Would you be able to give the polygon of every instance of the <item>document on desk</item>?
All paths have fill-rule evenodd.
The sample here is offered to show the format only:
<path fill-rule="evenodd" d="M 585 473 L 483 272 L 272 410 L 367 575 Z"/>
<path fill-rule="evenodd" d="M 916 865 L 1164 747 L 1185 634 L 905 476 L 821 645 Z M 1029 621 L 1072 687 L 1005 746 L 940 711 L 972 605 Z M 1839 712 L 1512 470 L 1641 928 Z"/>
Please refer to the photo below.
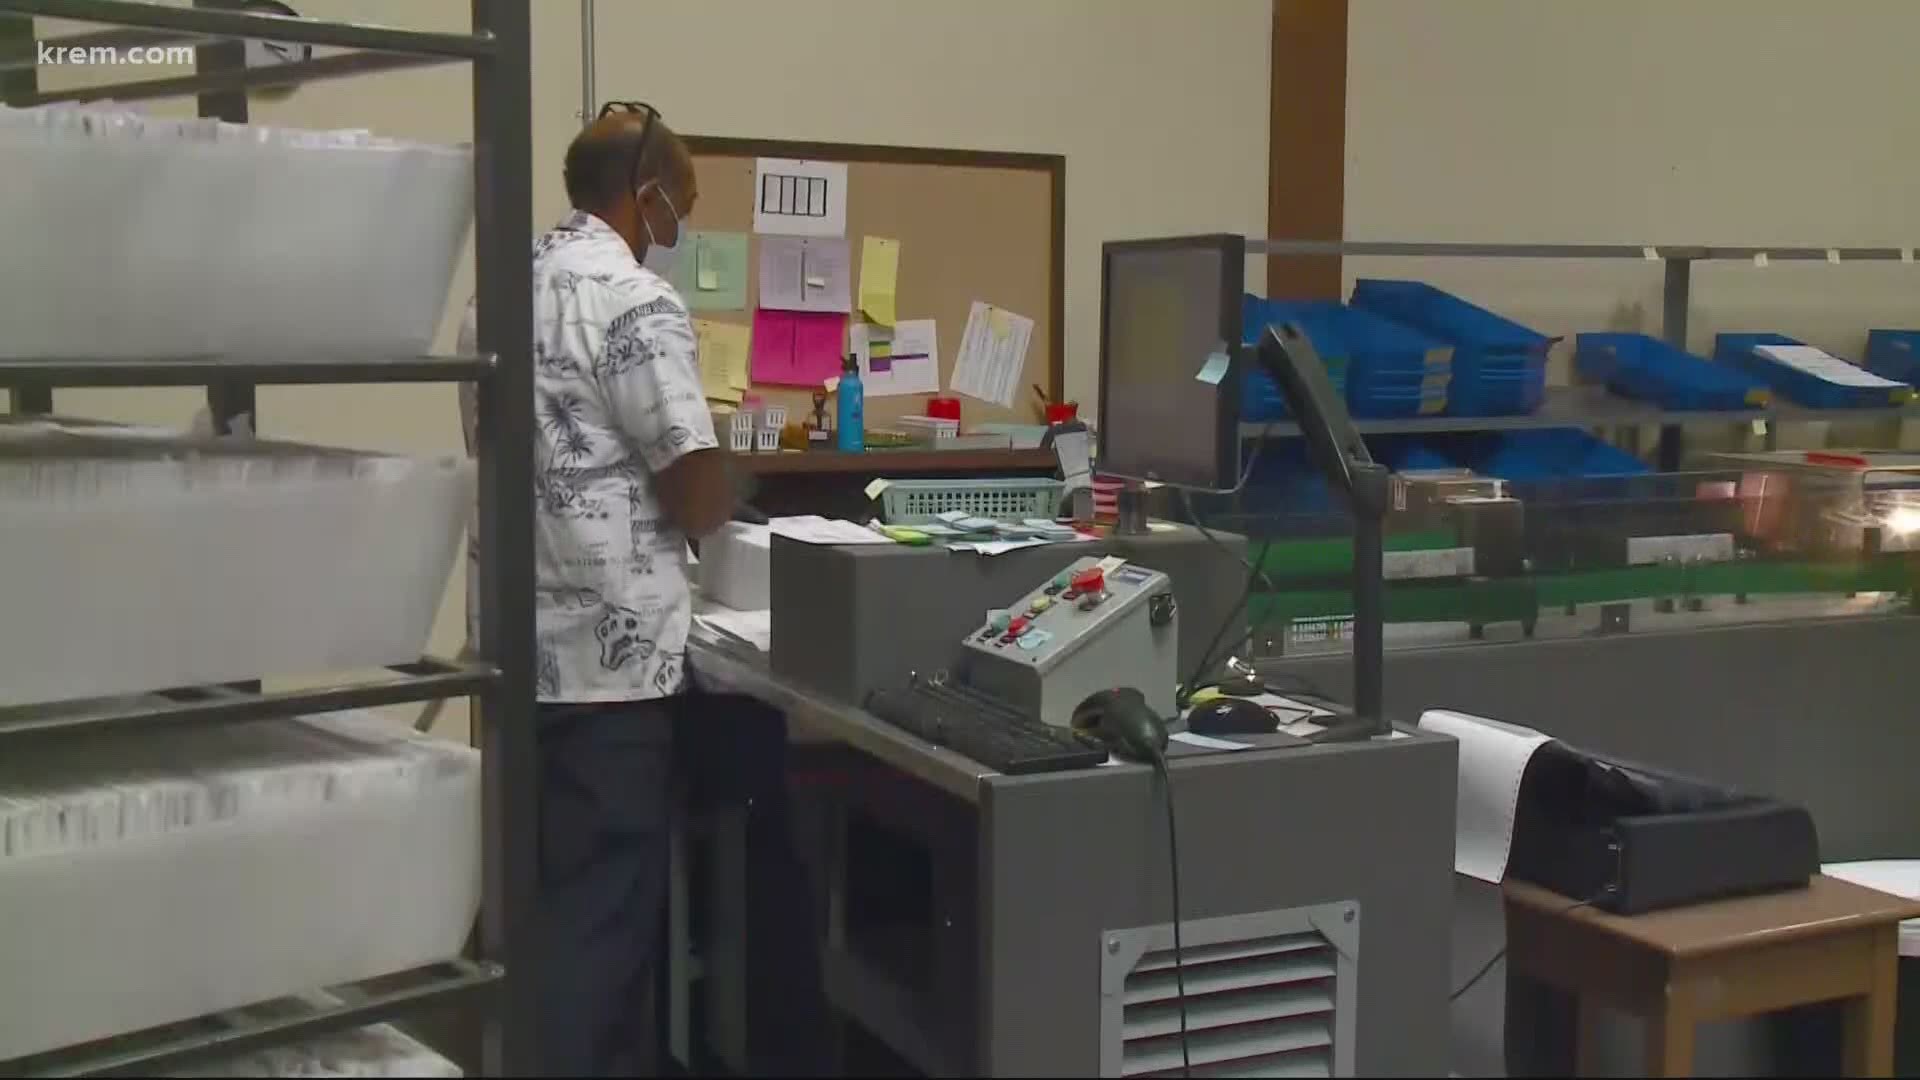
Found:
<path fill-rule="evenodd" d="M 843 238 L 820 238 L 769 236 L 760 241 L 759 280 L 759 306 L 764 309 L 804 312 L 846 313 L 851 311 L 851 271 L 847 241 Z"/>
<path fill-rule="evenodd" d="M 1022 373 L 1034 325 L 1031 319 L 976 300 L 972 305 L 949 384 L 954 391 L 1010 409 L 1022 381 Z"/>
<path fill-rule="evenodd" d="M 1550 737 L 1528 728 L 1444 710 L 1429 710 L 1422 715 L 1419 726 L 1423 731 L 1453 737 L 1459 745 L 1455 872 L 1496 884 L 1504 877 L 1510 852 L 1522 779 L 1531 757 Z"/>
<path fill-rule="evenodd" d="M 695 621 L 718 636 L 736 640 L 762 652 L 770 652 L 771 626 L 771 609 L 741 611 L 716 605 L 703 605 L 693 616 Z"/>
<path fill-rule="evenodd" d="M 775 535 L 808 543 L 830 545 L 853 544 L 890 544 L 895 541 L 860 524 L 842 519 L 831 519 L 815 515 L 772 518 L 769 530 Z"/>

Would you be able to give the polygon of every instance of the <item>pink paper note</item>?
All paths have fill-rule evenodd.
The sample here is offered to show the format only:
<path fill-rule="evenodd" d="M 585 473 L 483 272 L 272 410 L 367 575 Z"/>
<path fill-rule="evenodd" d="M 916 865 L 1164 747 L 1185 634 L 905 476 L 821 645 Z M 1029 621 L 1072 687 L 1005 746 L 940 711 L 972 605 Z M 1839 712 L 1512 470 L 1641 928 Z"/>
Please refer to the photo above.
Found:
<path fill-rule="evenodd" d="M 818 387 L 827 379 L 841 374 L 845 343 L 845 328 L 847 317 L 844 313 L 814 313 L 759 309 L 755 314 L 751 347 L 751 379 L 758 384 L 789 386 Z"/>
<path fill-rule="evenodd" d="M 842 373 L 847 342 L 846 335 L 847 314 L 842 313 L 792 313 L 795 320 L 794 368 L 802 381 L 798 385 L 818 386 L 827 379 L 837 377 Z"/>
<path fill-rule="evenodd" d="M 795 385 L 793 364 L 794 348 L 794 318 L 792 313 L 762 309 L 756 311 L 751 334 L 750 353 L 750 378 L 753 383 L 773 385 Z"/>

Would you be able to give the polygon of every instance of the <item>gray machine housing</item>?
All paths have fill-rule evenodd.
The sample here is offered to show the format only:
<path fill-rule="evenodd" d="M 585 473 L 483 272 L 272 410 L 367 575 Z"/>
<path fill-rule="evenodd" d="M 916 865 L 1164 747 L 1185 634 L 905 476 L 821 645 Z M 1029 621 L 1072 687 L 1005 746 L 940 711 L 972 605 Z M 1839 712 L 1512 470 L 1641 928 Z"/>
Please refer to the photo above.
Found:
<path fill-rule="evenodd" d="M 1051 724 L 1067 726 L 1077 705 L 1096 691 L 1124 686 L 1138 688 L 1160 716 L 1173 716 L 1175 686 L 1179 679 L 1177 607 L 1168 575 L 1118 558 L 1083 557 L 1027 594 L 1007 610 L 1027 621 L 1020 636 L 1005 633 L 986 618 L 962 640 L 966 653 L 965 676 L 971 684 Z M 1076 595 L 1067 586 L 1072 576 L 1098 568 L 1104 572 L 1104 586 L 1099 593 Z"/>
<path fill-rule="evenodd" d="M 1011 607 L 1032 587 L 1082 557 L 1114 555 L 1169 575 L 1180 611 L 1180 670 L 1184 675 L 1199 663 L 1213 635 L 1226 625 L 1221 641 L 1243 640 L 1247 621 L 1238 601 L 1247 584 L 1246 543 L 1242 536 L 1215 531 L 1212 542 L 1190 526 L 1156 523 L 1148 536 L 1103 538 L 1099 542 L 1039 545 L 989 557 L 901 545 L 817 545 L 774 536 L 770 554 L 771 635 L 770 665 L 774 674 L 831 699 L 860 705 L 874 688 L 903 686 L 911 675 L 958 670 L 964 655 L 959 639 L 979 624 L 986 608 Z"/>

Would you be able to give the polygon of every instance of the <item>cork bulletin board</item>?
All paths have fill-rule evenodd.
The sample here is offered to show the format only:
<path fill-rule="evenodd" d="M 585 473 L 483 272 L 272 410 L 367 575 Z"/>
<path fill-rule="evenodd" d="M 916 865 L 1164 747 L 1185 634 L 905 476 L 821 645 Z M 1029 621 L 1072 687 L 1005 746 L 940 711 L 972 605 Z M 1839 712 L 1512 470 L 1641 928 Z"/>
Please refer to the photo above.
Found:
<path fill-rule="evenodd" d="M 1063 391 L 1063 352 L 1065 160 L 1061 156 L 694 136 L 685 138 L 696 162 L 700 196 L 692 225 L 701 230 L 752 233 L 755 161 L 763 157 L 847 163 L 847 236 L 854 263 L 854 295 L 858 295 L 859 256 L 864 235 L 887 237 L 900 242 L 896 303 L 898 319 L 936 319 L 941 391 L 950 394 L 951 375 L 972 303 L 979 301 L 1031 318 L 1035 324 L 1012 408 L 961 397 L 965 427 L 987 422 L 1039 423 L 1042 415 L 1031 386 L 1057 398 Z M 924 414 L 926 395 L 867 397 L 865 408 L 868 428 L 887 428 L 899 416 Z M 751 326 L 758 299 L 759 236 L 749 237 L 746 311 L 695 311 L 695 318 Z M 752 392 L 788 407 L 789 417 L 797 420 L 812 412 L 811 390 L 755 385 Z"/>

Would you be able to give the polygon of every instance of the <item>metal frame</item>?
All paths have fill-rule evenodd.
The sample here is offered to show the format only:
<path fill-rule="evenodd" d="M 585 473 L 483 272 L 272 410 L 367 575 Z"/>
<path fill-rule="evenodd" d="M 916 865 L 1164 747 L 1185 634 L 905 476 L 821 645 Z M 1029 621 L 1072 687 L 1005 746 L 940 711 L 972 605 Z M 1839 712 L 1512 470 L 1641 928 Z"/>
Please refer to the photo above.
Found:
<path fill-rule="evenodd" d="M 1370 256 L 1520 259 L 1621 259 L 1660 263 L 1663 268 L 1662 339 L 1685 350 L 1689 324 L 1692 267 L 1696 262 L 1776 260 L 1803 262 L 1914 262 L 1914 247 L 1853 247 L 1578 244 L 1517 244 L 1457 242 L 1325 241 L 1248 237 L 1245 246 L 1249 256 Z M 1895 418 L 1920 420 L 1920 404 L 1902 408 L 1821 410 L 1780 403 L 1761 409 L 1714 412 L 1673 412 L 1616 397 L 1594 388 L 1576 388 L 1576 393 L 1549 391 L 1549 404 L 1536 415 L 1492 418 L 1440 417 L 1356 422 L 1363 433 L 1404 433 L 1506 430 L 1576 426 L 1660 426 L 1658 465 L 1662 471 L 1678 471 L 1684 452 L 1683 425 L 1694 423 L 1737 423 L 1760 420 L 1791 422 Z M 1244 439 L 1298 436 L 1297 424 L 1242 424 Z"/>
<path fill-rule="evenodd" d="M 136 723 L 234 723 L 339 708 L 476 695 L 482 763 L 484 872 L 479 958 L 447 964 L 397 988 L 388 979 L 341 989 L 334 1004 L 271 1019 L 208 1018 L 221 1022 L 140 1033 L 0 1066 L 4 1071 L 142 1072 L 330 1030 L 378 1022 L 417 1008 L 443 1005 L 491 987 L 485 1051 L 486 1075 L 531 1075 L 538 1066 L 532 1025 L 537 1003 L 524 971 L 534 943 L 530 935 L 537 797 L 532 722 L 532 282 L 526 246 L 532 234 L 531 182 L 530 11 L 528 0 L 472 0 L 472 34 L 426 32 L 242 12 L 214 3 L 191 7 L 127 0 L 0 0 L 0 13 L 112 24 L 113 29 L 68 38 L 61 44 L 251 38 L 359 51 L 263 70 L 204 70 L 194 76 L 91 88 L 83 96 L 40 94 L 30 71 L 12 80 L 11 105 L 112 96 L 115 100 L 223 94 L 428 63 L 471 61 L 475 142 L 476 246 L 480 356 L 281 363 L 190 356 L 108 363 L 22 359 L 0 362 L 0 387 L 11 389 L 16 412 L 50 412 L 54 387 L 208 385 L 211 397 L 258 383 L 356 383 L 473 381 L 479 390 L 480 658 L 471 664 L 428 659 L 394 669 L 398 677 L 295 692 L 265 693 L 254 687 L 205 687 L 164 693 L 168 703 L 148 709 L 17 709 L 0 713 L 0 737 L 44 737 Z"/>

